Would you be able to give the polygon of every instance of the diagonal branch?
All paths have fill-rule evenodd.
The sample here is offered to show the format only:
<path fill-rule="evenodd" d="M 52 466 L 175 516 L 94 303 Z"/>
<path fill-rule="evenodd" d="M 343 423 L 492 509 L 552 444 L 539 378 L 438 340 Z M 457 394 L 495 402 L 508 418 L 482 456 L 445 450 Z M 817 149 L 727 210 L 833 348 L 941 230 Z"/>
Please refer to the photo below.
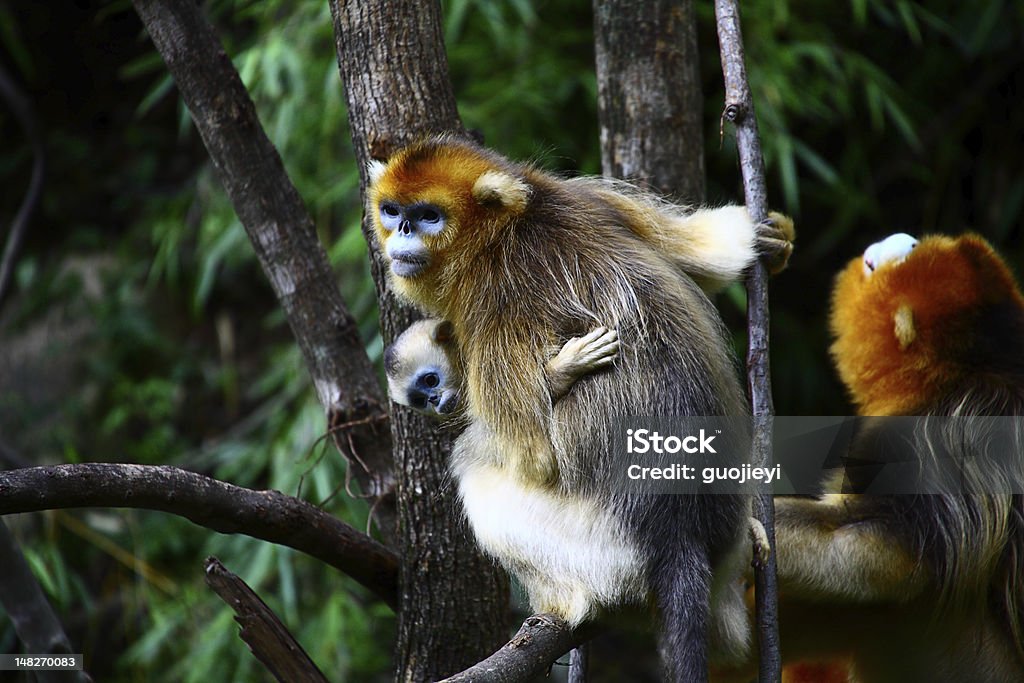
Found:
<path fill-rule="evenodd" d="M 16 540 L 2 519 L 0 519 L 0 565 L 4 568 L 0 583 L 0 605 L 12 621 L 16 633 L 26 652 L 53 655 L 72 653 L 71 644 L 59 620 L 27 562 Z M 51 672 L 37 672 L 36 677 L 40 683 L 58 683 L 62 681 L 85 683 L 92 680 L 85 672 Z"/>
<path fill-rule="evenodd" d="M 14 268 L 20 249 L 33 215 L 40 204 L 46 171 L 46 148 L 43 135 L 28 99 L 5 69 L 0 64 L 0 98 L 11 110 L 21 126 L 32 149 L 33 163 L 27 191 L 8 232 L 5 247 L 0 258 L 0 304 L 4 300 L 12 280 Z"/>
<path fill-rule="evenodd" d="M 235 619 L 241 626 L 240 636 L 249 646 L 254 656 L 281 682 L 303 681 L 307 683 L 329 683 L 325 677 L 280 619 L 244 581 L 230 571 L 215 557 L 208 557 L 205 563 L 205 582 L 235 611 Z"/>
<path fill-rule="evenodd" d="M 86 507 L 123 507 L 156 510 L 181 516 L 201 526 L 223 533 L 240 533 L 300 550 L 344 572 L 393 607 L 396 603 L 398 558 L 390 549 L 309 503 L 274 490 L 254 491 L 170 466 L 93 463 L 27 468 L 0 472 L 0 515 L 55 509 Z"/>
<path fill-rule="evenodd" d="M 752 219 L 762 223 L 768 216 L 764 166 L 753 101 L 746 73 L 737 0 L 714 0 L 726 94 L 723 118 L 734 122 L 744 187 L 745 203 Z M 748 301 L 748 351 L 747 355 L 748 383 L 754 420 L 752 460 L 758 466 L 769 467 L 772 459 L 771 442 L 771 417 L 774 411 L 772 400 L 769 361 L 769 324 L 767 274 L 764 265 L 757 261 L 751 269 L 746 282 Z M 781 680 L 781 663 L 779 643 L 776 566 L 774 552 L 764 564 L 755 563 L 756 617 L 760 647 L 759 681 L 764 682 Z M 754 515 L 764 526 L 770 546 L 774 547 L 774 508 L 771 493 L 765 490 L 755 497 Z"/>
<path fill-rule="evenodd" d="M 214 31 L 196 3 L 167 0 L 134 0 L 135 8 L 174 79 L 208 151 L 219 178 L 252 243 L 302 351 L 320 401 L 326 409 L 331 426 L 349 425 L 342 433 L 335 433 L 335 443 L 348 457 L 363 490 L 374 499 L 391 495 L 393 482 L 390 432 L 378 427 L 376 418 L 385 413 L 387 404 L 373 368 L 367 356 L 355 322 L 343 302 L 325 252 L 317 236 L 312 218 L 284 169 L 281 158 L 263 130 L 252 101 Z M 393 512 L 389 506 L 376 506 L 386 539 L 393 533 Z"/>

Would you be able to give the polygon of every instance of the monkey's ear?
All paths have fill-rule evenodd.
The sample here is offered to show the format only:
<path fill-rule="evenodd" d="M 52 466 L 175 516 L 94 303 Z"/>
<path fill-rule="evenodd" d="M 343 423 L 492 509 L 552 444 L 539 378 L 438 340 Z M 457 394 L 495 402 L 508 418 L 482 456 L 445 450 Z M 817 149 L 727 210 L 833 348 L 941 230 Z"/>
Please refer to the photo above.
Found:
<path fill-rule="evenodd" d="M 367 173 L 370 184 L 376 184 L 383 175 L 387 165 L 385 163 L 375 159 L 371 159 L 367 165 Z"/>
<path fill-rule="evenodd" d="M 916 332 L 914 324 L 912 309 L 908 305 L 904 304 L 897 309 L 894 315 L 894 333 L 898 342 L 901 351 L 906 350 L 913 342 L 916 338 Z"/>
<path fill-rule="evenodd" d="M 435 328 L 432 336 L 434 341 L 439 344 L 444 345 L 450 343 L 454 340 L 454 327 L 450 321 L 444 320 L 439 323 Z"/>
<path fill-rule="evenodd" d="M 523 181 L 505 172 L 490 170 L 481 174 L 473 185 L 472 194 L 477 201 L 484 205 L 499 206 L 517 213 L 525 209 L 531 193 L 531 188 Z"/>

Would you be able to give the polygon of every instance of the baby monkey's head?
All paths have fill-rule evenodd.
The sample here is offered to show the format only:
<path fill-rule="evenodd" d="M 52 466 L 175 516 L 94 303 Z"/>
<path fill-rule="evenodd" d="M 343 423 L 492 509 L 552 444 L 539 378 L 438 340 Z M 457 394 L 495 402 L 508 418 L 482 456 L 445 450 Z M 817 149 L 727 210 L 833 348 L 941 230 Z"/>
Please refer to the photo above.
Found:
<path fill-rule="evenodd" d="M 433 416 L 448 416 L 458 409 L 461 377 L 457 363 L 452 324 L 439 319 L 427 319 L 416 322 L 404 331 L 384 352 L 384 360 L 390 398 L 397 403 L 408 406 L 421 413 Z"/>

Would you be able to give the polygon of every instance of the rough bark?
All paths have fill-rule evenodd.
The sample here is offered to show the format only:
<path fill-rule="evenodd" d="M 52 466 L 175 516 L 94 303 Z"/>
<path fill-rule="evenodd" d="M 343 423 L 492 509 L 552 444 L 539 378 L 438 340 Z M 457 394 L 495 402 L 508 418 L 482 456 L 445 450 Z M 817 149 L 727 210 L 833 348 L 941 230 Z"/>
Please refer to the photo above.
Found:
<path fill-rule="evenodd" d="M 754 105 L 746 73 L 738 7 L 735 0 L 716 0 L 715 5 L 726 95 L 723 117 L 735 124 L 746 206 L 753 220 L 760 222 L 767 218 L 767 190 Z M 748 304 L 748 385 L 754 418 L 752 462 L 761 467 L 771 467 L 772 416 L 773 410 L 769 362 L 769 312 L 766 268 L 757 262 L 748 274 L 746 281 Z M 759 680 L 763 683 L 781 680 L 781 661 L 779 646 L 776 564 L 774 552 L 764 564 L 755 564 L 755 608 L 760 651 Z M 754 513 L 764 526 L 771 547 L 775 546 L 773 501 L 770 491 L 764 491 L 755 498 Z"/>
<path fill-rule="evenodd" d="M 398 679 L 431 680 L 459 671 L 489 653 L 506 638 L 508 592 L 506 576 L 488 559 L 481 555 L 463 521 L 446 469 L 450 441 L 426 419 L 397 406 L 392 413 L 402 563 L 397 652 Z M 372 158 L 384 160 L 397 149 L 421 137 L 440 132 L 462 132 L 447 68 L 439 3 L 407 0 L 351 2 L 331 1 L 340 73 L 345 87 L 351 136 L 365 192 L 367 162 Z M 370 223 L 364 220 L 363 230 L 371 249 L 371 268 L 377 287 L 384 340 L 389 342 L 415 319 L 416 313 L 398 304 L 386 284 L 386 266 L 375 246 Z"/>
<path fill-rule="evenodd" d="M 308 683 L 328 683 L 328 680 L 316 666 L 298 642 L 277 616 L 243 580 L 226 569 L 217 558 L 211 557 L 205 561 L 206 583 L 235 611 L 235 619 L 241 626 L 240 636 L 249 646 L 254 656 L 269 670 L 276 680 L 282 683 L 301 681 Z"/>
<path fill-rule="evenodd" d="M 104 463 L 36 467 L 0 472 L 0 515 L 44 510 L 83 507 L 126 507 L 161 511 L 184 517 L 201 526 L 223 533 L 240 533 L 300 550 L 344 572 L 392 606 L 396 605 L 397 557 L 391 550 L 313 505 L 276 491 L 254 491 L 173 467 L 111 464 Z"/>
<path fill-rule="evenodd" d="M 698 203 L 704 199 L 705 181 L 702 118 L 703 105 L 697 48 L 696 18 L 693 0 L 653 0 L 646 2 L 631 0 L 594 0 L 596 59 L 603 173 L 609 176 L 634 180 L 659 192 L 687 202 Z"/>
<path fill-rule="evenodd" d="M 524 683 L 546 674 L 555 660 L 596 633 L 595 629 L 584 627 L 573 632 L 565 621 L 551 614 L 536 614 L 527 618 L 515 636 L 493 654 L 467 669 L 440 683 Z"/>
<path fill-rule="evenodd" d="M 386 414 L 386 401 L 352 316 L 348 312 L 310 215 L 286 173 L 281 160 L 258 120 L 253 103 L 214 31 L 195 3 L 169 0 L 134 0 L 135 8 L 174 79 L 234 209 L 245 228 L 302 351 L 320 401 L 326 409 L 337 446 L 346 454 L 364 493 L 376 501 L 383 498 L 385 503 L 373 506 L 385 538 L 392 537 L 394 512 L 388 500 L 393 488 L 390 433 L 380 425 Z"/>

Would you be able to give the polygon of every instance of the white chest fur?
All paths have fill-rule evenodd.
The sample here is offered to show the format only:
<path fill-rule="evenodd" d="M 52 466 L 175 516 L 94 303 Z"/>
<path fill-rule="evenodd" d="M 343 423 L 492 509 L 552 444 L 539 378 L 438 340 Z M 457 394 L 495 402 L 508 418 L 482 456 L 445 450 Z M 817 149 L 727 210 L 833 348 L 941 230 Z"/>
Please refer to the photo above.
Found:
<path fill-rule="evenodd" d="M 498 468 L 488 464 L 472 463 L 457 473 L 459 491 L 471 526 L 481 547 L 500 561 L 524 585 L 533 610 L 556 613 L 575 626 L 603 606 L 615 606 L 638 601 L 646 594 L 639 554 L 613 516 L 590 500 L 555 493 L 522 483 Z"/>

